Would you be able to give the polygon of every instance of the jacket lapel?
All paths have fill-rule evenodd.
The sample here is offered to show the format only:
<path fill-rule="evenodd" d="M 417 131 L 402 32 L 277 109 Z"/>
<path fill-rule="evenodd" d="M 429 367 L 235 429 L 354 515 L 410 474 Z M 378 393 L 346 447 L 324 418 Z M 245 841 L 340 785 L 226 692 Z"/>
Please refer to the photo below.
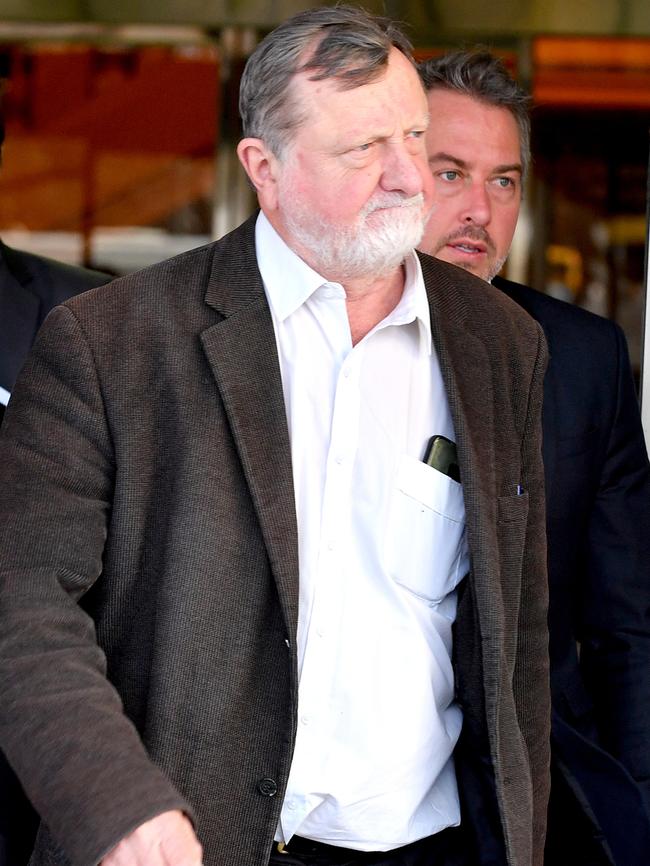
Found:
<path fill-rule="evenodd" d="M 273 326 L 255 256 L 254 237 L 255 216 L 217 243 L 205 302 L 220 313 L 222 320 L 202 333 L 201 341 L 221 396 L 262 530 L 276 583 L 288 633 L 296 635 L 298 608 L 298 546 L 290 447 L 279 364 Z"/>
<path fill-rule="evenodd" d="M 546 497 L 547 504 L 554 501 L 555 466 L 557 458 L 558 428 L 558 420 L 556 416 L 556 410 L 562 403 L 557 394 L 557 388 L 558 384 L 555 377 L 555 366 L 549 364 L 544 381 L 544 407 L 542 415 L 542 428 L 543 432 L 542 447 L 544 466 Z"/>
<path fill-rule="evenodd" d="M 483 528 L 485 512 L 495 514 L 497 494 L 493 469 L 495 463 L 494 444 L 493 389 L 490 358 L 483 336 L 473 320 L 471 311 L 463 298 L 462 272 L 458 271 L 458 279 L 453 279 L 448 269 L 441 270 L 437 261 L 423 255 L 421 261 L 430 304 L 432 333 L 441 368 L 456 434 L 466 510 L 466 520 L 470 541 Z"/>
<path fill-rule="evenodd" d="M 489 686 L 499 682 L 504 625 L 499 602 L 500 590 L 496 568 L 498 554 L 495 533 L 498 499 L 494 468 L 496 464 L 494 425 L 499 422 L 494 417 L 493 385 L 490 356 L 486 343 L 491 335 L 482 333 L 464 297 L 462 280 L 471 278 L 426 256 L 420 256 L 430 305 L 432 333 L 441 368 L 455 430 L 465 506 L 467 535 L 471 556 L 470 578 L 476 603 L 475 615 L 479 624 L 487 716 L 496 709 L 496 691 Z"/>
<path fill-rule="evenodd" d="M 14 269 L 14 258 L 11 250 L 0 243 L 0 345 L 3 349 L 0 353 L 0 386 L 9 391 L 12 390 L 24 359 L 29 351 L 38 325 L 40 313 L 40 299 L 29 290 L 31 275 L 27 272 Z"/>
<path fill-rule="evenodd" d="M 556 366 L 552 359 L 553 335 L 552 323 L 549 317 L 542 315 L 537 302 L 538 293 L 534 290 L 497 276 L 492 283 L 513 300 L 543 327 L 551 354 L 545 376 L 542 421 L 543 431 L 542 448 L 544 467 L 547 508 L 554 500 L 555 467 L 557 460 L 557 446 L 560 427 L 557 415 L 557 407 L 562 405 L 561 392 L 561 383 L 555 375 Z"/>

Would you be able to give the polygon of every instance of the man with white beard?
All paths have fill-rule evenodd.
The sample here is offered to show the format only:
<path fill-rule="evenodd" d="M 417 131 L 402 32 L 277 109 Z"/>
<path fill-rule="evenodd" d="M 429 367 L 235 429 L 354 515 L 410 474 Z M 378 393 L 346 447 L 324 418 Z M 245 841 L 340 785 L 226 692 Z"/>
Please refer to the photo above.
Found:
<path fill-rule="evenodd" d="M 375 866 L 529 866 L 541 863 L 548 784 L 548 681 L 540 401 L 546 351 L 541 329 L 474 277 L 415 252 L 428 214 L 431 186 L 424 145 L 428 108 L 405 38 L 392 24 L 350 7 L 311 9 L 285 22 L 259 45 L 246 66 L 239 99 L 245 131 L 237 154 L 258 194 L 261 211 L 224 239 L 69 302 L 51 315 L 13 396 L 0 447 L 2 614 L 0 618 L 0 741 L 44 821 L 31 866 L 54 862 L 86 866 L 236 866 L 371 864 Z"/>

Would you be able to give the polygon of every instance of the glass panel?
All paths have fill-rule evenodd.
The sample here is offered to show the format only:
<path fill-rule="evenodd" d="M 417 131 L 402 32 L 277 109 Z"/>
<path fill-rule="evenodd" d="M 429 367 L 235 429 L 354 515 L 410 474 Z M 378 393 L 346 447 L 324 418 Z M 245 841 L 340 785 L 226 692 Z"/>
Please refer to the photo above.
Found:
<path fill-rule="evenodd" d="M 138 268 L 210 239 L 219 109 L 219 69 L 216 47 L 209 44 L 181 46 L 97 46 L 73 44 L 7 45 L 3 50 L 10 75 L 3 103 L 7 131 L 0 188 L 0 233 L 6 243 L 61 259 L 119 273 Z"/>

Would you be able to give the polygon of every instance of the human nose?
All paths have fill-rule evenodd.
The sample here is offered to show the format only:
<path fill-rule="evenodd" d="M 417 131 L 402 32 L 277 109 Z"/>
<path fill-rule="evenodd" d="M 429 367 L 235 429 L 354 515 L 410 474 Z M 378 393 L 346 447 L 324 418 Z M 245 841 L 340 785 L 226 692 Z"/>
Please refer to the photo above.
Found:
<path fill-rule="evenodd" d="M 462 207 L 460 218 L 462 223 L 484 226 L 489 224 L 491 216 L 491 204 L 488 193 L 484 186 L 480 184 L 471 184 L 465 191 L 463 198 Z"/>
<path fill-rule="evenodd" d="M 404 145 L 395 143 L 388 148 L 385 156 L 381 182 L 382 188 L 387 191 L 399 191 L 408 196 L 413 196 L 427 190 L 428 172 L 425 160 L 419 159 L 417 155 L 409 152 Z"/>

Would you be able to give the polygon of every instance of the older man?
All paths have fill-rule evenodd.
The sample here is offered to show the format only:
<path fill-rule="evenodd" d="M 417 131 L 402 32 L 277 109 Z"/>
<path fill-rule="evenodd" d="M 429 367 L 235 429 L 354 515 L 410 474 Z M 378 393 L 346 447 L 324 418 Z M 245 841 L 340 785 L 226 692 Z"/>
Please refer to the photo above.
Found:
<path fill-rule="evenodd" d="M 48 319 L 12 399 L 2 433 L 2 618 L 0 622 L 0 739 L 44 821 L 32 864 L 128 866 L 247 866 L 362 863 L 388 866 L 541 864 L 547 794 L 549 716 L 544 519 L 539 410 L 546 349 L 540 327 L 480 280 L 415 252 L 429 207 L 430 185 L 424 143 L 428 115 L 425 97 L 403 36 L 389 24 L 351 8 L 306 11 L 286 22 L 262 42 L 248 63 L 240 94 L 245 136 L 237 152 L 259 196 L 261 212 L 223 240 L 68 302 Z"/>
<path fill-rule="evenodd" d="M 95 271 L 74 267 L 24 251 L 8 247 L 0 239 L 0 424 L 18 373 L 24 363 L 39 327 L 53 306 L 74 295 L 110 281 L 110 276 Z M 33 811 L 29 809 L 21 790 L 0 752 L 0 866 L 24 866 L 27 862 L 34 838 L 36 823 Z M 0 164 L 5 134 L 1 100 L 2 90 L 0 79 Z"/>
<path fill-rule="evenodd" d="M 519 213 L 522 183 L 530 159 L 528 98 L 497 59 L 483 51 L 453 53 L 420 65 L 433 120 L 427 134 L 428 156 L 435 187 L 434 208 L 420 247 L 493 283 L 540 322 L 548 339 L 550 360 L 545 382 L 543 419 L 547 501 L 554 768 L 546 863 L 591 866 L 613 862 L 620 866 L 645 866 L 650 848 L 650 512 L 650 473 L 624 337 L 615 324 L 496 276 L 507 256 Z"/>

